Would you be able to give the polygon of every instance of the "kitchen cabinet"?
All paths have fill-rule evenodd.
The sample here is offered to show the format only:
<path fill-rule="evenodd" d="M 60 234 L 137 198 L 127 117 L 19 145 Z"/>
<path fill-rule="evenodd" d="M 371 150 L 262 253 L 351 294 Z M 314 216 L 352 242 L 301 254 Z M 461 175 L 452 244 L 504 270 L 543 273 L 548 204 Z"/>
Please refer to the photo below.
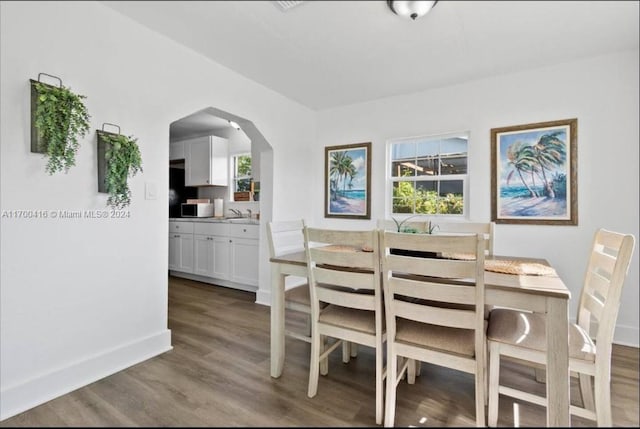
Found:
<path fill-rule="evenodd" d="M 194 255 L 193 232 L 193 224 L 188 222 L 169 222 L 169 261 L 168 266 L 169 270 L 191 273 L 194 273 Z"/>
<path fill-rule="evenodd" d="M 230 280 L 235 282 L 257 286 L 259 275 L 258 263 L 259 259 L 259 229 L 257 225 L 231 224 L 229 228 L 230 258 Z"/>
<path fill-rule="evenodd" d="M 228 186 L 228 140 L 217 136 L 205 136 L 184 141 L 185 161 L 185 186 L 208 186 L 213 185 L 224 186 Z"/>
<path fill-rule="evenodd" d="M 183 275 L 187 278 L 245 290 L 253 290 L 258 285 L 259 271 L 259 225 L 239 224 L 223 222 L 191 221 L 169 221 L 169 269 L 173 271 L 173 275 Z"/>
<path fill-rule="evenodd" d="M 184 141 L 179 141 L 175 142 L 171 142 L 170 145 L 170 150 L 169 159 L 172 160 L 178 160 L 185 159 L 185 146 Z"/>
<path fill-rule="evenodd" d="M 194 255 L 193 234 L 183 234 L 169 233 L 169 269 L 182 272 L 193 273 L 194 269 Z"/>
<path fill-rule="evenodd" d="M 221 237 L 205 235 L 194 235 L 194 249 L 195 251 L 194 274 L 221 279 L 229 279 L 229 242 L 227 237 Z"/>

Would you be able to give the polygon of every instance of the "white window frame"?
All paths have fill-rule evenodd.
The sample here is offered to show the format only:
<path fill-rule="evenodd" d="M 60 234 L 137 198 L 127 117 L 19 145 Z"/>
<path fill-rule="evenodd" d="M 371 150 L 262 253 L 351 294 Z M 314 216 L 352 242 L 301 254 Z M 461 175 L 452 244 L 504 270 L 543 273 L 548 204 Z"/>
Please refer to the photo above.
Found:
<path fill-rule="evenodd" d="M 229 187 L 230 201 L 234 201 L 234 193 L 237 192 L 237 180 L 250 179 L 254 176 L 244 176 L 236 177 L 236 158 L 244 156 L 247 156 L 251 158 L 252 165 L 251 165 L 253 173 L 253 160 L 251 152 L 240 152 L 229 155 L 229 169 L 230 175 L 229 183 L 231 184 Z"/>
<path fill-rule="evenodd" d="M 470 131 L 463 131 L 459 132 L 450 132 L 442 134 L 428 135 L 420 135 L 412 137 L 393 138 L 386 141 L 385 176 L 385 216 L 389 218 L 393 217 L 397 219 L 402 219 L 410 217 L 420 218 L 461 219 L 468 219 L 470 197 L 469 196 L 470 162 L 469 153 Z M 462 180 L 463 184 L 463 195 L 464 197 L 462 214 L 438 214 L 416 213 L 393 213 L 393 184 L 398 178 L 391 175 L 392 155 L 392 148 L 394 144 L 422 139 L 427 140 L 437 140 L 465 136 L 467 141 L 467 174 L 438 176 L 438 181 L 455 180 Z M 407 178 L 412 181 L 417 182 L 422 180 L 418 177 Z M 432 181 L 430 180 L 421 179 L 427 181 Z"/>

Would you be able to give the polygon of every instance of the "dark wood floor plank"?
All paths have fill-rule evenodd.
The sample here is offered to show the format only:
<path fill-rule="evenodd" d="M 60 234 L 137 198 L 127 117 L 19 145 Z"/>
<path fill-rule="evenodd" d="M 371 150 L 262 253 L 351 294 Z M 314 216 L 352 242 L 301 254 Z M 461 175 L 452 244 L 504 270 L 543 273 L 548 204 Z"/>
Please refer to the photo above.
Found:
<path fill-rule="evenodd" d="M 288 426 L 359 427 L 375 426 L 375 393 L 374 370 L 375 356 L 372 349 L 359 347 L 358 357 L 343 365 L 339 350 L 331 355 L 329 374 L 320 378 L 316 398 L 307 398 L 309 344 L 288 338 L 286 342 L 287 353 L 283 375 L 277 379 L 270 378 L 269 308 L 254 303 L 255 294 L 177 278 L 169 277 L 169 327 L 172 331 L 173 350 L 1 422 L 0 427 L 38 427 L 59 426 L 120 427 L 127 426 L 212 427 L 235 426 L 276 427 Z M 396 425 L 424 427 L 445 426 L 475 426 L 474 383 L 471 375 L 423 363 L 422 373 L 413 386 L 401 381 L 397 394 Z M 637 426 L 639 422 L 639 348 L 614 346 L 612 361 L 612 385 L 613 419 L 615 426 Z M 499 426 L 513 426 L 515 407 L 522 427 L 543 426 L 546 410 L 542 407 L 501 396 Z M 500 381 L 518 388 L 544 395 L 546 386 L 536 382 L 532 369 L 513 362 L 503 362 Z M 305 315 L 288 313 L 287 324 L 294 329 L 305 330 Z M 572 416 L 572 426 L 594 428 L 596 423 Z M 580 401 L 577 380 L 571 379 L 572 404 Z"/>

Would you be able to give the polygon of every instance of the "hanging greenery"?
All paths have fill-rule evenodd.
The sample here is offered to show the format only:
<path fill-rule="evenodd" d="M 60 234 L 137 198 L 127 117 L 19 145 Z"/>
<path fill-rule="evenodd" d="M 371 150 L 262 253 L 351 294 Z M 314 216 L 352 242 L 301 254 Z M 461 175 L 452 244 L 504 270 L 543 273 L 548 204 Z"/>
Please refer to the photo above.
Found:
<path fill-rule="evenodd" d="M 75 158 L 79 145 L 79 139 L 83 137 L 88 133 L 90 116 L 83 101 L 86 97 L 72 92 L 69 88 L 62 86 L 58 87 L 38 82 L 32 81 L 37 93 L 34 124 L 38 132 L 38 151 L 45 153 L 48 158 L 46 170 L 49 174 L 64 170 L 66 174 L 70 167 L 75 165 Z"/>
<path fill-rule="evenodd" d="M 98 132 L 98 137 L 104 139 L 106 144 L 105 155 L 106 166 L 105 173 L 105 179 L 106 191 L 109 195 L 107 203 L 110 206 L 117 209 L 121 209 L 129 205 L 131 200 L 131 192 L 128 185 L 128 178 L 135 176 L 138 172 L 142 172 L 142 163 L 141 154 L 137 143 L 137 139 L 132 136 L 126 136 L 121 134 L 117 134 Z"/>

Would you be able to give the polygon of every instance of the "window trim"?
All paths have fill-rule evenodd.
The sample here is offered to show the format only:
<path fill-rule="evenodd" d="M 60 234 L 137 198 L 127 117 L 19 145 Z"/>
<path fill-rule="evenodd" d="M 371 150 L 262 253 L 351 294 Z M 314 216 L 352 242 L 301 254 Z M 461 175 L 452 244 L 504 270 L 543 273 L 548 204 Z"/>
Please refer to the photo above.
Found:
<path fill-rule="evenodd" d="M 236 172 L 236 167 L 235 169 L 236 162 L 236 158 L 243 156 L 247 156 L 251 158 L 252 164 L 252 174 L 253 172 L 253 160 L 251 152 L 247 152 L 243 151 L 243 152 L 234 153 L 229 155 L 229 184 L 230 182 L 229 191 L 229 198 L 231 202 L 235 202 L 234 193 L 237 192 L 236 186 L 238 180 L 248 179 L 252 179 L 254 175 L 246 176 L 239 176 L 238 178 L 235 176 Z"/>
<path fill-rule="evenodd" d="M 469 130 L 457 132 L 450 132 L 439 134 L 427 134 L 405 137 L 393 138 L 386 140 L 385 155 L 385 218 L 393 218 L 402 219 L 410 217 L 424 217 L 446 219 L 469 219 L 469 207 L 470 199 L 469 194 L 470 170 L 469 146 L 471 139 L 471 134 Z M 462 180 L 464 196 L 463 210 L 462 214 L 434 214 L 412 213 L 392 213 L 393 201 L 392 195 L 394 182 L 399 182 L 400 177 L 391 176 L 392 150 L 393 145 L 405 141 L 424 139 L 429 140 L 444 139 L 463 136 L 467 136 L 467 173 L 463 175 L 440 175 L 438 181 L 453 180 Z M 422 181 L 434 181 L 424 178 L 430 176 L 413 176 L 403 179 L 415 182 Z"/>

